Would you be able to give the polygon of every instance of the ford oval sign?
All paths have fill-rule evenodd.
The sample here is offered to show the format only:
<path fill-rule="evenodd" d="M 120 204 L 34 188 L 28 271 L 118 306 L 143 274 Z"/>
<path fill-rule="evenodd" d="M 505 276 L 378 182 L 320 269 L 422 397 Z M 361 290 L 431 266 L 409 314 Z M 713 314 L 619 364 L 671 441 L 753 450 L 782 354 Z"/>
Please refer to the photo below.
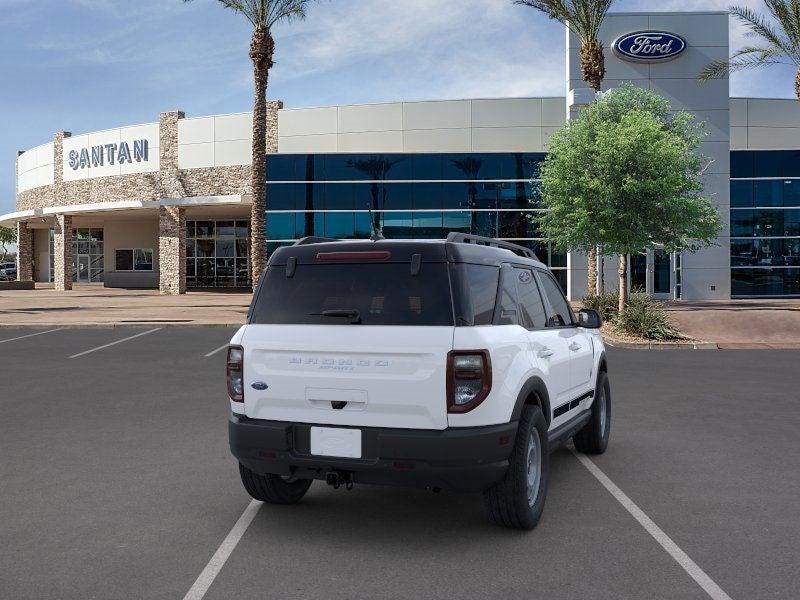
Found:
<path fill-rule="evenodd" d="M 675 34 L 655 31 L 643 31 L 626 34 L 616 39 L 613 45 L 614 52 L 623 59 L 638 62 L 656 62 L 674 59 L 685 51 L 687 44 L 683 38 Z"/>

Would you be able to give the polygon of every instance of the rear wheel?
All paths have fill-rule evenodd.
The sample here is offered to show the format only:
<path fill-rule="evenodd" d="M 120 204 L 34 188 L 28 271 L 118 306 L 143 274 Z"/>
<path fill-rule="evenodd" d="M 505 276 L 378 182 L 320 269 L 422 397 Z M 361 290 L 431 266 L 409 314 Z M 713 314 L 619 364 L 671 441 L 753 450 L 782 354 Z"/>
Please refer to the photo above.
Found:
<path fill-rule="evenodd" d="M 246 490 L 252 498 L 264 502 L 274 504 L 293 504 L 299 502 L 307 492 L 312 482 L 311 479 L 287 480 L 277 475 L 268 474 L 262 475 L 255 473 L 240 463 L 239 468 L 241 479 Z"/>
<path fill-rule="evenodd" d="M 538 406 L 528 405 L 524 408 L 520 421 L 507 473 L 502 481 L 484 492 L 484 503 L 489 520 L 496 524 L 508 527 L 532 530 L 537 524 L 543 511 L 547 491 L 549 467 L 549 452 L 546 420 Z"/>
<path fill-rule="evenodd" d="M 598 379 L 591 411 L 591 417 L 584 427 L 572 437 L 575 448 L 580 452 L 590 454 L 603 454 L 607 448 L 610 433 L 611 415 L 611 398 L 609 381 L 606 373 L 601 371 L 598 375 Z"/>

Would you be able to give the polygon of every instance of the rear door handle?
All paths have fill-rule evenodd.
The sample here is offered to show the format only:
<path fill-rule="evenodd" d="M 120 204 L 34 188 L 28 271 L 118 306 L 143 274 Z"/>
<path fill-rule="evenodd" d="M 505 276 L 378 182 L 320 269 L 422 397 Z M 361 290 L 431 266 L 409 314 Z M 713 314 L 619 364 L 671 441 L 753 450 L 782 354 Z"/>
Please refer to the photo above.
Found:
<path fill-rule="evenodd" d="M 551 357 L 554 353 L 553 351 L 546 347 L 544 347 L 538 351 L 537 355 L 541 358 L 547 358 Z"/>
<path fill-rule="evenodd" d="M 573 342 L 569 345 L 569 349 L 572 351 L 577 351 L 581 350 L 582 346 L 581 345 L 576 343 L 577 342 Z"/>

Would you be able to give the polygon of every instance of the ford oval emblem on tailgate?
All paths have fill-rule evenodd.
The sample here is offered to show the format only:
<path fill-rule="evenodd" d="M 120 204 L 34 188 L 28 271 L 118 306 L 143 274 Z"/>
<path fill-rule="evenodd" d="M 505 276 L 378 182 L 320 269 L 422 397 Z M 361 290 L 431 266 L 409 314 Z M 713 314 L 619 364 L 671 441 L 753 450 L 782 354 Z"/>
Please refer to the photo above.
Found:
<path fill-rule="evenodd" d="M 258 381 L 251 384 L 251 388 L 262 391 L 268 389 L 268 385 L 267 384 L 263 382 Z"/>

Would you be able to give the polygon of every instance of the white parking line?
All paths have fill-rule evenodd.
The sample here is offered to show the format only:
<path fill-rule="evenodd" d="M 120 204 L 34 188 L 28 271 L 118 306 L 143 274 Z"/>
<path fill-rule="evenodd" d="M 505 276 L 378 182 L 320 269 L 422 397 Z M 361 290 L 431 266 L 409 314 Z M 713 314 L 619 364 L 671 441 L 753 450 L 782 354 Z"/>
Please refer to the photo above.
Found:
<path fill-rule="evenodd" d="M 229 347 L 229 343 L 226 343 L 226 344 L 204 355 L 205 358 L 207 358 L 218 353 L 219 352 Z"/>
<path fill-rule="evenodd" d="M 661 529 L 617 486 L 613 483 L 598 466 L 586 456 L 578 453 L 570 448 L 573 453 L 586 468 L 665 550 L 704 591 L 714 600 L 732 600 L 729 596 Z"/>
<path fill-rule="evenodd" d="M 27 338 L 46 334 L 54 332 L 60 331 L 64 328 L 59 328 L 57 329 L 49 330 L 21 336 L 4 340 L 0 340 L 0 344 L 14 341 Z"/>
<path fill-rule="evenodd" d="M 252 500 L 242 514 L 185 596 L 183 600 L 201 600 L 205 595 L 215 579 L 260 509 L 262 502 Z"/>
<path fill-rule="evenodd" d="M 150 330 L 109 343 L 92 349 L 69 356 L 70 359 L 72 359 L 86 355 L 121 343 L 130 340 L 155 332 L 160 330 L 163 328 L 156 328 Z"/>

